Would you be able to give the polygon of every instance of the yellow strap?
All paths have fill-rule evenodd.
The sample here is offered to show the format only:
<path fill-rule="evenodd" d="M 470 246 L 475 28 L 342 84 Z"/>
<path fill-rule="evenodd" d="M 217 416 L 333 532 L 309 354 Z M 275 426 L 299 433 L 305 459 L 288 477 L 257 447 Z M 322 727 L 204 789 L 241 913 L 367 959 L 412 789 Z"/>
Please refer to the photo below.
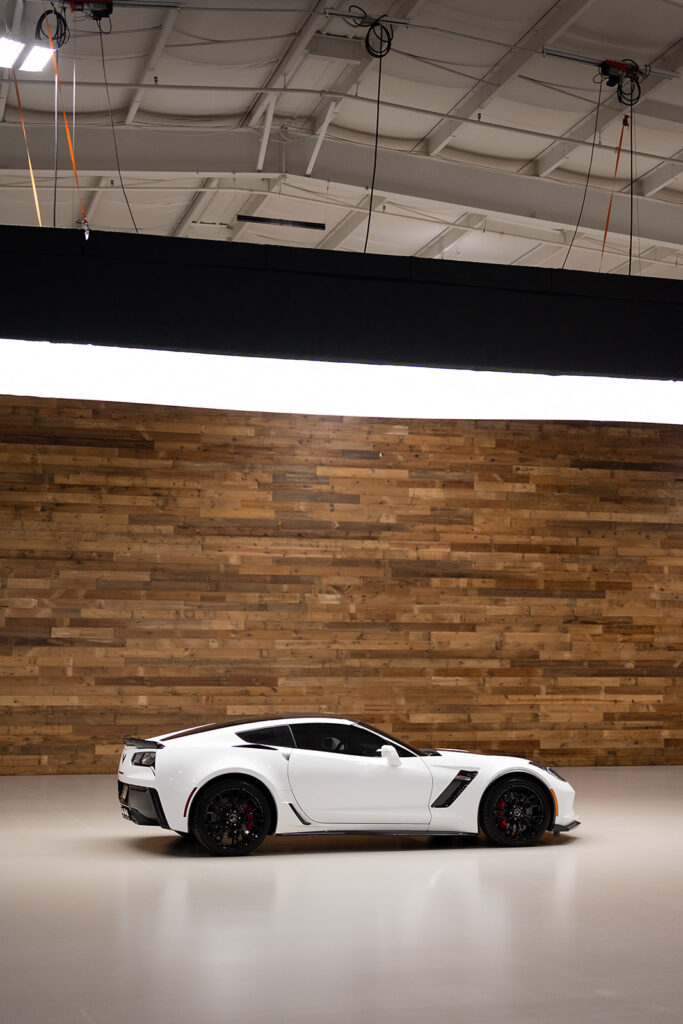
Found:
<path fill-rule="evenodd" d="M 21 123 L 26 147 L 27 157 L 35 205 L 39 226 L 43 226 L 42 221 L 33 169 L 30 154 L 21 101 L 17 81 L 16 72 L 12 69 Z"/>

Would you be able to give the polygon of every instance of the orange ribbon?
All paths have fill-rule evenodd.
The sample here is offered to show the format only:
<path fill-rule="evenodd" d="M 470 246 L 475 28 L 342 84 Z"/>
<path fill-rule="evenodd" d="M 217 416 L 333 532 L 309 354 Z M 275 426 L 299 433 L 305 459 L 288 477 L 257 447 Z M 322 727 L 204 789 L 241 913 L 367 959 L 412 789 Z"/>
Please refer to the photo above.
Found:
<path fill-rule="evenodd" d="M 624 114 L 618 147 L 613 181 L 604 234 L 601 253 L 599 272 L 601 272 L 603 259 L 605 248 L 611 213 L 614 191 L 624 135 L 624 130 L 629 127 L 629 116 Z"/>

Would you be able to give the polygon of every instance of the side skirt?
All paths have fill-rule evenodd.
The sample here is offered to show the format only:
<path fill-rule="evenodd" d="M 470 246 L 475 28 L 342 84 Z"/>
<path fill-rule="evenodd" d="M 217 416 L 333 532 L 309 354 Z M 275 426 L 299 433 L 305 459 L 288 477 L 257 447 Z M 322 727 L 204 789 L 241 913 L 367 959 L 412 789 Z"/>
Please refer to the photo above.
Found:
<path fill-rule="evenodd" d="M 303 832 L 277 832 L 278 836 L 292 836 L 357 835 L 405 837 L 410 836 L 418 838 L 445 837 L 477 837 L 479 832 L 451 831 L 431 831 L 401 830 L 396 829 L 386 830 L 360 829 L 343 829 L 331 828 L 329 829 L 319 829 Z"/>

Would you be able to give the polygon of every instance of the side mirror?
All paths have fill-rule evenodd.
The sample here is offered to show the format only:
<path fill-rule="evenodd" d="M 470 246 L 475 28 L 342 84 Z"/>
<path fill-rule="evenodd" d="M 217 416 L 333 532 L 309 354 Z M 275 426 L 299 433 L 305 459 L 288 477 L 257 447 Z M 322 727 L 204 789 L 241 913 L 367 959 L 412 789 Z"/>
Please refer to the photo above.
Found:
<path fill-rule="evenodd" d="M 388 744 L 382 745 L 379 752 L 382 758 L 391 766 L 400 766 L 401 760 L 394 746 Z"/>

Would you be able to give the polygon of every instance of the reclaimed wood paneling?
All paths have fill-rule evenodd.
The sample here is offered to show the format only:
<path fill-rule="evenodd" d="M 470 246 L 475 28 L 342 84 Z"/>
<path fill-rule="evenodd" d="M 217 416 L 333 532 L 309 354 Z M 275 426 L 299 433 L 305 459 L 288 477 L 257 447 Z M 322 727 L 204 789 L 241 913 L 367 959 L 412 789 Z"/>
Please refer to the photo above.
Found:
<path fill-rule="evenodd" d="M 0 398 L 0 769 L 6 773 L 113 771 L 123 733 L 151 734 L 238 715 L 306 710 L 354 714 L 416 743 L 518 753 L 566 764 L 679 763 L 683 757 L 683 429 L 678 427 L 573 423 L 372 420 L 207 411 L 93 402 Z"/>

